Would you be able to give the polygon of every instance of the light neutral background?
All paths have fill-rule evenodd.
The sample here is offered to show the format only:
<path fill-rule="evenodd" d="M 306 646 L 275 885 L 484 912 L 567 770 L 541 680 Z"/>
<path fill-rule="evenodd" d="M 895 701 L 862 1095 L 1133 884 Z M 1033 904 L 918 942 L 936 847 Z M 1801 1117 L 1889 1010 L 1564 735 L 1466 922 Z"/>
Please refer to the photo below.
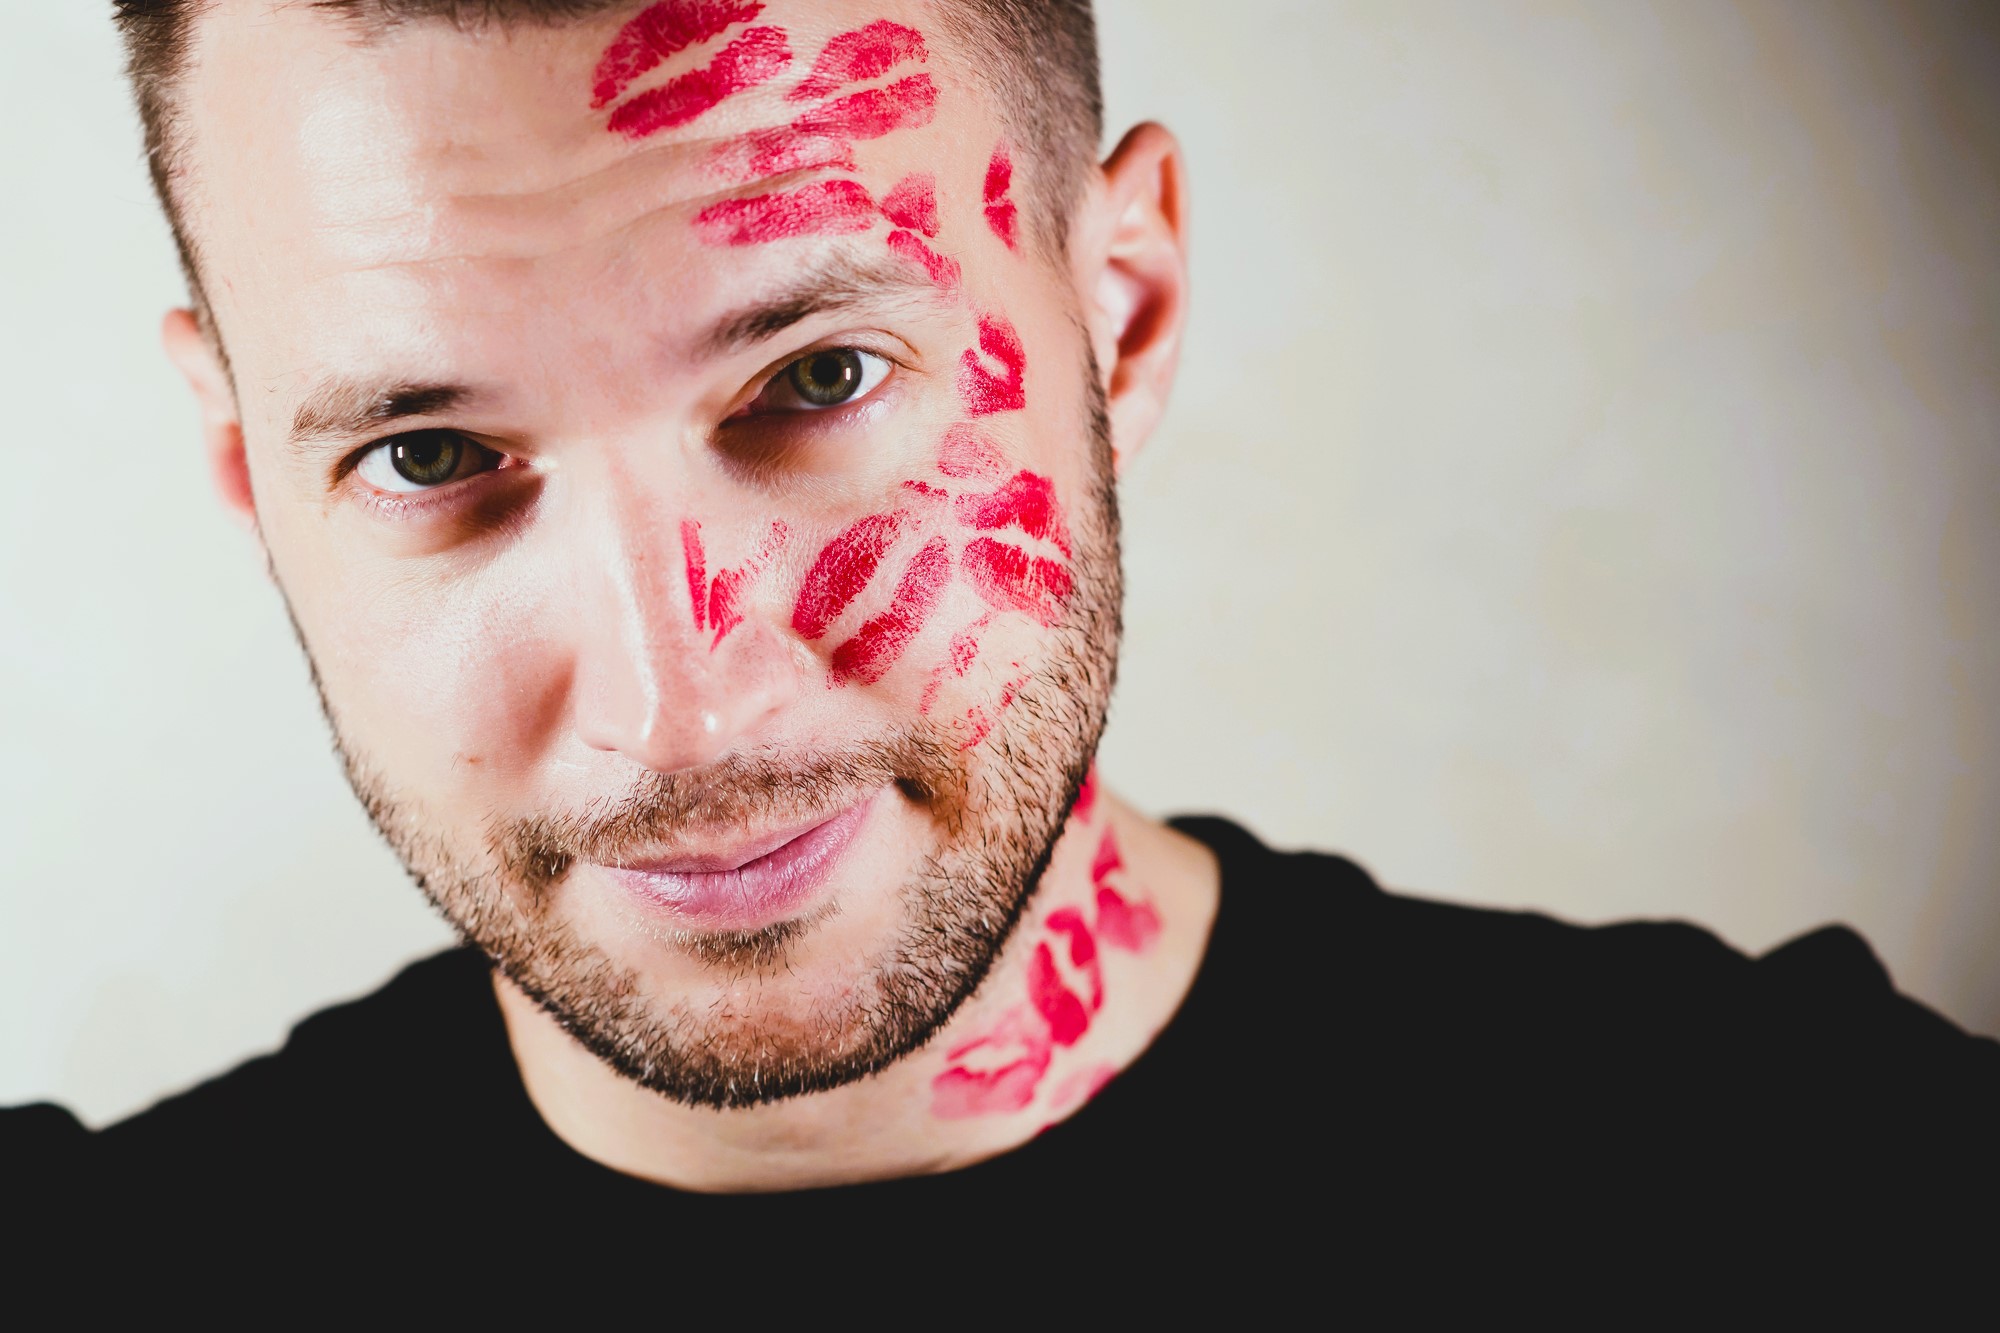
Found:
<path fill-rule="evenodd" d="M 1131 632 L 1105 771 L 1148 809 L 1230 811 L 1276 841 L 1347 849 L 1395 885 L 1446 898 L 1543 908 L 1581 919 L 1688 915 L 1752 950 L 1832 918 L 1862 927 L 1906 988 L 1974 1029 L 2000 1030 L 2000 258 L 2000 24 L 1991 5 L 1791 3 L 1231 3 L 1112 0 L 1100 5 L 1113 124 L 1159 116 L 1184 134 L 1194 175 L 1197 312 L 1174 414 L 1127 486 Z M 54 1096 L 99 1123 L 280 1041 L 289 1023 L 447 941 L 345 792 L 261 563 L 205 492 L 190 407 L 155 349 L 156 316 L 179 296 L 167 240 L 148 197 L 103 2 L 19 5 L 0 57 L 6 486 L 0 488 L 0 1103 Z"/>

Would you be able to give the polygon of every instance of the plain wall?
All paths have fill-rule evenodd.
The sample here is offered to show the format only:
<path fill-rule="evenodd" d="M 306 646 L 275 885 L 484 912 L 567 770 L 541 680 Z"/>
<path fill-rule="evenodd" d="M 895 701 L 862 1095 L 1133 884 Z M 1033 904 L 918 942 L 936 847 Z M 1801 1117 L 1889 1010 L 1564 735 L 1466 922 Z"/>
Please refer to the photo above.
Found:
<path fill-rule="evenodd" d="M 1196 307 L 1174 411 L 1126 484 L 1130 633 L 1104 761 L 1107 778 L 1152 811 L 1227 811 L 1279 843 L 1344 849 L 1409 891 L 1577 917 L 1687 916 L 1754 950 L 1831 919 L 1856 924 L 1907 989 L 1972 1028 L 2000 1032 L 2000 344 L 2000 10 L 1983 5 L 1788 3 L 1113 3 L 1100 5 L 1112 127 L 1157 116 L 1184 135 L 1193 181 Z M 255 551 L 207 493 L 191 406 L 156 349 L 156 319 L 180 294 L 168 241 L 149 198 L 104 2 L 20 5 L 0 60 L 6 484 L 0 488 L 0 847 L 0 1103 L 52 1096 L 99 1123 L 277 1044 L 290 1023 L 449 940 L 372 834 L 338 776 L 300 661 Z"/>

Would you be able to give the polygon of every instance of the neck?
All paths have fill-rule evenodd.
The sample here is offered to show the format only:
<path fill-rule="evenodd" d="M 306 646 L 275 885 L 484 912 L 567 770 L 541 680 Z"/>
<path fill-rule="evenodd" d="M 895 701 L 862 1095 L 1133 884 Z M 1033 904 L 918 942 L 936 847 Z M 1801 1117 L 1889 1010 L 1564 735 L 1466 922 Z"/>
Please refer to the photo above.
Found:
<path fill-rule="evenodd" d="M 1218 869 L 1206 849 L 1099 790 L 1073 813 L 1021 924 L 983 985 L 931 1042 L 882 1074 L 824 1093 L 755 1108 L 717 1111 L 677 1104 L 621 1078 L 567 1035 L 540 1007 L 496 974 L 496 991 L 528 1094 L 551 1129 L 583 1155 L 627 1174 L 688 1190 L 742 1192 L 808 1188 L 956 1169 L 1009 1150 L 1074 1113 L 1145 1050 L 1185 998 L 1204 953 L 1218 898 Z"/>

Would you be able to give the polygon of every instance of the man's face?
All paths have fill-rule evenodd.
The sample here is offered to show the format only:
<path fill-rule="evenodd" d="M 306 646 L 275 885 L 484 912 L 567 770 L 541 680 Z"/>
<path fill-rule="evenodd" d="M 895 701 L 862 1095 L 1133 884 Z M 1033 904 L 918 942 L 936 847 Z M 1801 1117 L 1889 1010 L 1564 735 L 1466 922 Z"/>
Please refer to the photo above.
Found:
<path fill-rule="evenodd" d="M 181 190 L 219 334 L 232 365 L 259 525 L 360 796 L 451 919 L 592 1047 L 634 1078 L 683 1099 L 735 1105 L 840 1083 L 891 1061 L 931 1035 L 985 973 L 1041 868 L 1100 733 L 1115 651 L 1118 582 L 1107 442 L 1073 279 L 1035 251 L 997 108 L 919 4 L 670 0 L 586 23 L 475 32 L 416 22 L 368 42 L 310 7 L 227 4 L 201 22 L 187 96 L 190 173 Z"/>

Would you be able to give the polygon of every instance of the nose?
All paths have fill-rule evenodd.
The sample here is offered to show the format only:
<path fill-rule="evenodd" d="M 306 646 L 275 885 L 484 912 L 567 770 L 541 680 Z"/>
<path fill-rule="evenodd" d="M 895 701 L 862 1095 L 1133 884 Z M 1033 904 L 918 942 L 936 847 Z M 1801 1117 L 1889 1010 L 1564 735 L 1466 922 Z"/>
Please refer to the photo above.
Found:
<path fill-rule="evenodd" d="M 574 710 L 578 737 L 592 748 L 617 753 L 653 771 L 668 772 L 705 765 L 747 741 L 754 741 L 797 695 L 800 677 L 776 617 L 761 604 L 771 565 L 782 552 L 786 534 L 782 523 L 698 520 L 673 514 L 671 502 L 656 502 L 638 487 L 614 486 L 578 600 Z"/>

